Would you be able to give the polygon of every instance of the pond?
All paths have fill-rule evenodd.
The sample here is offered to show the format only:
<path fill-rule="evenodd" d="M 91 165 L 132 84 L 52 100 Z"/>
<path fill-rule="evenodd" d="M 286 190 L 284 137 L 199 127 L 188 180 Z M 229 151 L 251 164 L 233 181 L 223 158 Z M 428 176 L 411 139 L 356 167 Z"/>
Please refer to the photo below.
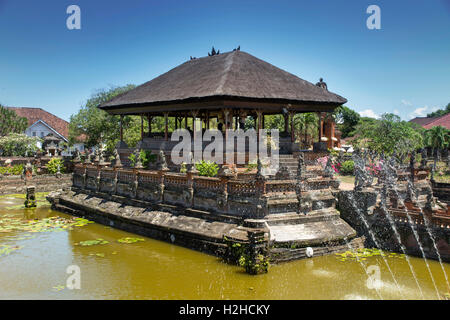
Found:
<path fill-rule="evenodd" d="M 436 284 L 435 288 L 426 265 L 422 259 L 410 257 L 411 266 L 417 277 L 417 282 L 404 255 L 385 253 L 391 273 L 377 250 L 359 254 L 359 261 L 338 255 L 319 257 L 271 266 L 268 274 L 256 276 L 247 275 L 241 267 L 225 264 L 218 258 L 167 243 L 135 235 L 51 210 L 45 199 L 45 194 L 38 194 L 38 209 L 24 209 L 24 195 L 5 195 L 0 197 L 0 299 L 381 299 L 438 299 L 438 294 L 444 297 L 448 290 L 443 270 L 437 261 L 428 261 Z M 70 274 L 66 273 L 67 268 L 74 265 L 80 268 L 81 289 L 69 289 L 66 283 Z M 380 281 L 378 290 L 368 286 L 368 270 L 370 275 L 374 267 L 379 269 Z M 450 264 L 444 264 L 445 273 L 450 274 Z"/>

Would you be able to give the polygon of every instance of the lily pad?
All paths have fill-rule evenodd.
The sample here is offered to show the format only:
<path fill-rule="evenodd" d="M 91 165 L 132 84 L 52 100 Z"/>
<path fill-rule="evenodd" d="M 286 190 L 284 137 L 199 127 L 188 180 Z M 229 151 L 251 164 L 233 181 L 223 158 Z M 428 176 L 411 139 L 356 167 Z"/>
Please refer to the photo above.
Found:
<path fill-rule="evenodd" d="M 117 240 L 119 243 L 123 243 L 128 244 L 135 243 L 141 241 L 145 241 L 145 239 L 141 238 L 136 238 L 128 237 L 124 237 L 126 238 L 122 238 Z"/>
<path fill-rule="evenodd" d="M 86 246 L 100 245 L 107 244 L 110 242 L 105 240 L 104 240 L 100 238 L 99 239 L 91 240 L 80 241 L 79 243 L 75 243 L 75 245 Z"/>

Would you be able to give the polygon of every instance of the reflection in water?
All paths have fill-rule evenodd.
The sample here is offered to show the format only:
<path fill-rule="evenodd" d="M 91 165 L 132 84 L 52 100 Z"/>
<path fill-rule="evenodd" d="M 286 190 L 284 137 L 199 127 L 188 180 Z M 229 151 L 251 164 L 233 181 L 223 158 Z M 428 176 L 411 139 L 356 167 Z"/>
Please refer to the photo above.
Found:
<path fill-rule="evenodd" d="M 0 232 L 0 245 L 18 246 L 22 248 L 0 256 L 0 299 L 7 299 L 378 299 L 377 292 L 367 287 L 367 276 L 357 260 L 346 260 L 336 255 L 320 257 L 272 266 L 268 274 L 253 276 L 245 274 L 241 268 L 225 264 L 215 257 L 159 241 L 147 238 L 143 242 L 119 243 L 118 239 L 135 235 L 98 224 L 83 224 L 62 230 L 42 232 L 14 231 Z M 389 258 L 389 265 L 401 288 L 399 292 L 382 258 L 375 255 L 365 257 L 363 263 L 367 266 L 374 265 L 380 267 L 381 295 L 386 299 L 421 299 L 406 259 Z M 30 210 L 20 209 L 24 199 L 13 196 L 1 196 L 0 201 L 0 228 L 4 221 L 13 222 L 54 217 L 72 219 L 71 216 L 53 211 L 46 205 Z M 437 299 L 426 265 L 422 259 L 410 257 L 424 294 L 427 299 Z M 70 290 L 65 287 L 68 276 L 66 270 L 69 265 L 79 265 L 81 272 L 81 290 Z M 445 279 L 440 265 L 434 261 L 428 261 L 441 295 L 446 293 Z M 108 244 L 86 246 L 76 245 L 80 241 L 104 239 Z M 444 264 L 446 271 L 450 273 L 450 264 Z"/>

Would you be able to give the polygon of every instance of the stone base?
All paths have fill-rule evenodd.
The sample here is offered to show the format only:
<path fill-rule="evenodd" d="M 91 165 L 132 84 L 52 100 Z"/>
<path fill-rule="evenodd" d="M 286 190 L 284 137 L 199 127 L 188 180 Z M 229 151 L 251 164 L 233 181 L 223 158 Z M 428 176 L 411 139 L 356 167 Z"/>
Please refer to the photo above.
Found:
<path fill-rule="evenodd" d="M 299 254 L 298 249 L 310 246 L 315 250 L 315 255 L 320 255 L 348 250 L 348 241 L 353 241 L 356 235 L 355 231 L 351 228 L 337 216 L 329 217 L 325 220 L 317 218 L 306 219 L 298 214 L 299 220 L 288 224 L 282 224 L 281 215 L 274 224 L 272 219 L 246 220 L 242 218 L 164 204 L 158 204 L 122 197 L 74 189 L 49 194 L 47 198 L 52 204 L 53 209 L 74 215 L 84 217 L 99 223 L 152 238 L 169 242 L 206 253 L 226 258 L 227 246 L 225 239 L 230 239 L 243 243 L 248 243 L 248 231 L 264 230 L 264 242 L 269 245 L 268 253 L 271 258 L 270 262 L 274 263 L 305 258 L 305 254 Z"/>
<path fill-rule="evenodd" d="M 326 152 L 328 151 L 327 142 L 317 142 L 313 143 L 313 152 Z"/>

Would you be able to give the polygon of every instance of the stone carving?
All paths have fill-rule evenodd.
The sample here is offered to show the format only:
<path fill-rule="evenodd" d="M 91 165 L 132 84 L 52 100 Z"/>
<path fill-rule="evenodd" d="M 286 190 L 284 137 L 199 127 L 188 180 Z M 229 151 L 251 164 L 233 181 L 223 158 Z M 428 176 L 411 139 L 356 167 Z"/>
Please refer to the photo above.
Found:
<path fill-rule="evenodd" d="M 422 148 L 421 153 L 421 158 L 420 169 L 425 169 L 427 166 L 427 153 L 426 148 Z"/>
<path fill-rule="evenodd" d="M 143 167 L 142 160 L 141 162 L 140 150 L 137 148 L 136 148 L 133 153 L 135 157 L 135 163 L 134 168 L 138 169 L 142 169 Z"/>
<path fill-rule="evenodd" d="M 262 164 L 259 157 L 258 156 L 257 163 L 257 171 L 255 177 L 256 180 L 265 180 L 267 179 L 265 175 L 262 172 Z"/>
<path fill-rule="evenodd" d="M 161 149 L 160 148 L 157 160 L 157 169 L 160 170 L 168 170 L 168 168 L 166 160 L 164 151 Z"/>
<path fill-rule="evenodd" d="M 114 166 L 119 168 L 123 166 L 121 162 L 120 155 L 117 149 L 118 148 L 114 149 L 114 156 L 115 162 Z"/>
<path fill-rule="evenodd" d="M 357 149 L 353 154 L 352 159 L 353 157 L 354 165 L 355 179 L 354 190 L 357 191 L 362 191 L 362 189 L 371 185 L 373 181 L 373 176 L 369 175 L 365 167 L 365 159 L 361 154 L 360 150 Z"/>
<path fill-rule="evenodd" d="M 332 159 L 331 155 L 329 155 L 325 166 L 324 172 L 324 176 L 327 177 L 333 177 L 334 171 L 334 169 L 332 167 Z"/>

